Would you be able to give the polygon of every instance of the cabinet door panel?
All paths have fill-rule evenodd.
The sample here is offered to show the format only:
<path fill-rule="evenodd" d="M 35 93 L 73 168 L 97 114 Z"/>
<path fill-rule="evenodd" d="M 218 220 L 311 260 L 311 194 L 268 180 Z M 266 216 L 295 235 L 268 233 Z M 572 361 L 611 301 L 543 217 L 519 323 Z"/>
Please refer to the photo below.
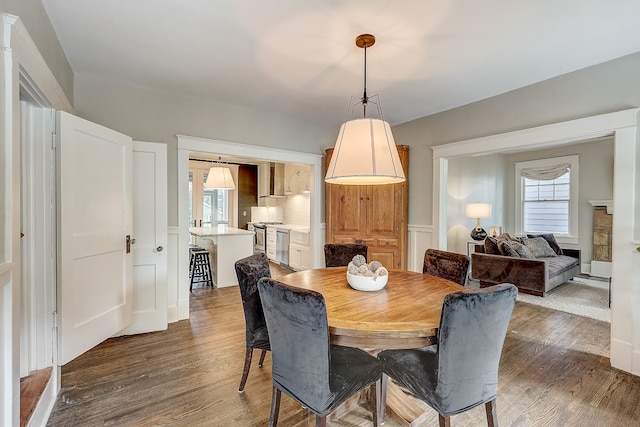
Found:
<path fill-rule="evenodd" d="M 395 251 L 390 252 L 381 250 L 375 247 L 369 247 L 368 260 L 370 262 L 374 261 L 378 261 L 382 263 L 382 265 L 389 269 L 396 269 L 401 267 L 396 259 Z"/>
<path fill-rule="evenodd" d="M 370 207 L 367 210 L 367 234 L 386 234 L 395 236 L 399 230 L 396 229 L 397 221 L 396 214 L 397 210 L 395 208 L 397 202 L 396 197 L 396 185 L 379 185 L 375 186 L 367 186 L 366 197 L 366 201 Z"/>
<path fill-rule="evenodd" d="M 337 185 L 333 185 L 333 194 L 335 198 L 335 213 L 332 233 L 353 233 L 356 237 L 364 232 L 362 219 L 364 206 L 364 187 L 359 186 Z"/>

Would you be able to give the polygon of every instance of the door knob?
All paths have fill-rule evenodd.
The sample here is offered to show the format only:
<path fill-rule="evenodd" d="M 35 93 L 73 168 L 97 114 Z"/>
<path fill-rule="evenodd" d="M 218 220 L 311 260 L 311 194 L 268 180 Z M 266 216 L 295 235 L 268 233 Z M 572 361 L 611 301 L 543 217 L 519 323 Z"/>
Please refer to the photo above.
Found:
<path fill-rule="evenodd" d="M 164 246 L 159 246 L 156 248 L 157 252 L 162 252 L 164 248 L 162 247 Z"/>

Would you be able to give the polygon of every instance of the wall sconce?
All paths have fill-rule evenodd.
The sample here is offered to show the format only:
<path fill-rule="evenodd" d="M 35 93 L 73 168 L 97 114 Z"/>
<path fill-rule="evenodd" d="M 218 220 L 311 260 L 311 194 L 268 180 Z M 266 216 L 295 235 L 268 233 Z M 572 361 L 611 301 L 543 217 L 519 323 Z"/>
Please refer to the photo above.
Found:
<path fill-rule="evenodd" d="M 204 185 L 205 188 L 216 189 L 220 189 L 233 190 L 236 188 L 229 168 L 222 166 L 221 157 L 219 157 L 219 161 L 216 162 L 216 166 L 211 167 L 208 173 L 206 181 Z"/>
<path fill-rule="evenodd" d="M 293 193 L 291 189 L 291 182 L 293 177 L 296 176 L 300 177 L 300 170 L 298 170 L 293 173 L 290 176 L 288 180 L 288 186 L 286 191 L 285 192 L 286 195 L 292 195 Z"/>
<path fill-rule="evenodd" d="M 303 194 L 309 194 L 311 192 L 309 186 L 310 174 L 311 173 L 307 174 L 307 177 L 304 190 L 303 189 Z"/>
<path fill-rule="evenodd" d="M 487 235 L 486 231 L 482 228 L 480 222 L 480 218 L 487 218 L 491 216 L 491 204 L 487 203 L 474 203 L 466 205 L 466 217 L 471 218 L 477 218 L 477 224 L 475 228 L 471 230 L 470 235 L 472 239 L 477 241 L 485 239 Z"/>

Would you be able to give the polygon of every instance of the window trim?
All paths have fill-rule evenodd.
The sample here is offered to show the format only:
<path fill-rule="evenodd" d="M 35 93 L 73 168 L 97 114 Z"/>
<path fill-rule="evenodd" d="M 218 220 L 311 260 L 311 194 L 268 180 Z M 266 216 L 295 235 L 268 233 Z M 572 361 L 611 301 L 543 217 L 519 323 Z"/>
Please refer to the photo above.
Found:
<path fill-rule="evenodd" d="M 524 211 L 523 207 L 524 199 L 524 195 L 522 173 L 522 169 L 531 168 L 547 167 L 561 163 L 570 163 L 569 216 L 569 230 L 568 234 L 554 234 L 560 243 L 578 244 L 579 232 L 579 155 L 566 156 L 550 158 L 519 162 L 515 162 L 515 226 L 516 234 L 525 235 L 524 226 Z"/>

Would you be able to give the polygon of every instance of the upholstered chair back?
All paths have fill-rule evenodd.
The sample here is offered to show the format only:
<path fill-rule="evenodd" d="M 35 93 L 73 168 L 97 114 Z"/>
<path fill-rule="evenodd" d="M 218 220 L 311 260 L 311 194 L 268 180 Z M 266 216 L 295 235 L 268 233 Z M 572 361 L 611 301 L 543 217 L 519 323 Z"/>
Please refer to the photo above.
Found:
<path fill-rule="evenodd" d="M 470 262 L 470 258 L 463 254 L 432 249 L 428 249 L 424 254 L 423 273 L 432 275 L 446 279 L 459 284 L 465 287 Z"/>
<path fill-rule="evenodd" d="M 368 263 L 368 247 L 364 244 L 325 244 L 324 248 L 325 260 L 325 267 L 332 267 L 347 266 L 354 256 L 359 254 L 364 256 Z"/>
<path fill-rule="evenodd" d="M 263 277 L 271 278 L 268 257 L 263 253 L 259 253 L 239 260 L 235 264 L 235 268 L 239 286 L 245 319 L 247 346 L 257 348 L 269 348 L 268 344 L 269 338 L 267 330 L 262 306 L 257 287 L 258 281 Z"/>
<path fill-rule="evenodd" d="M 517 293 L 517 288 L 511 284 L 501 284 L 475 291 L 463 291 L 450 294 L 445 297 L 438 336 L 437 353 L 437 378 L 434 402 L 438 411 L 443 414 L 451 414 L 493 399 L 497 394 L 498 369 L 503 346 Z"/>

